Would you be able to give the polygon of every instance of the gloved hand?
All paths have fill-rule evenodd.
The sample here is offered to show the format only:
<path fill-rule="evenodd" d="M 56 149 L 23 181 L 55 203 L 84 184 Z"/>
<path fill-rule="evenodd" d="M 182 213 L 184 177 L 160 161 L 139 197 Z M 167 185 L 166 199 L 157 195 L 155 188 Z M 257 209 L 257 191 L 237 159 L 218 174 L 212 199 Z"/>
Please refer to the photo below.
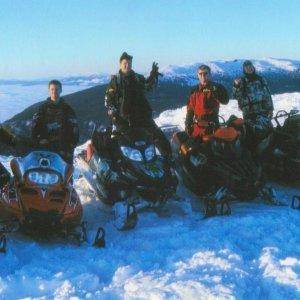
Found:
<path fill-rule="evenodd" d="M 233 84 L 235 88 L 236 87 L 239 87 L 241 83 L 242 79 L 240 77 L 235 79 Z"/>
<path fill-rule="evenodd" d="M 150 77 L 156 81 L 157 81 L 159 76 L 163 76 L 162 74 L 157 71 L 159 70 L 158 63 L 154 62 L 153 61 L 152 68 L 152 69 L 150 73 Z"/>

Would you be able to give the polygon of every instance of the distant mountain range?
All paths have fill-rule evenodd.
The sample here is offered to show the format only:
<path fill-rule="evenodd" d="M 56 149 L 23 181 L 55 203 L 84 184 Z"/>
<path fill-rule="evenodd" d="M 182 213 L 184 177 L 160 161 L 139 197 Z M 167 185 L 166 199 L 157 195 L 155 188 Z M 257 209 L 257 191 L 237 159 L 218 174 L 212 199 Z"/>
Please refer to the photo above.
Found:
<path fill-rule="evenodd" d="M 202 64 L 206 64 L 210 66 L 213 75 L 217 78 L 233 78 L 240 75 L 242 70 L 242 65 L 245 59 L 236 59 L 234 60 L 218 60 L 205 62 L 205 61 L 182 66 L 176 65 L 171 65 L 160 70 L 164 75 L 161 79 L 162 82 L 177 82 L 189 85 L 194 85 L 197 81 L 196 72 L 198 67 Z M 300 60 L 279 59 L 271 58 L 257 60 L 255 59 L 251 60 L 254 64 L 257 71 L 267 77 L 272 77 L 282 75 L 292 75 L 296 76 L 300 74 Z M 61 80 L 64 85 L 80 85 L 89 87 L 108 83 L 110 76 L 109 74 L 93 74 L 88 76 L 81 75 L 74 76 L 58 77 L 57 79 Z M 42 79 L 31 80 L 11 79 L 0 79 L 0 84 L 21 84 L 25 85 L 46 84 L 51 78 L 44 78 Z"/>
<path fill-rule="evenodd" d="M 82 141 L 90 135 L 90 131 L 94 123 L 103 124 L 107 123 L 104 102 L 104 92 L 110 76 L 104 74 L 103 75 L 77 76 L 61 78 L 63 84 L 78 85 L 85 85 L 87 89 L 65 96 L 66 101 L 70 103 L 75 110 L 79 121 Z M 196 76 L 196 71 L 201 62 L 193 64 L 182 66 L 171 66 L 161 70 L 164 75 L 155 89 L 148 93 L 148 98 L 156 116 L 164 110 L 177 108 L 185 105 L 189 93 L 190 87 L 198 82 Z M 255 66 L 258 72 L 266 78 L 269 84 L 272 94 L 292 92 L 300 91 L 300 61 L 268 58 L 263 60 L 253 60 Z M 240 60 L 203 62 L 209 65 L 212 70 L 214 80 L 224 84 L 231 95 L 232 82 L 235 77 L 241 75 L 243 60 L 239 59 Z M 16 131 L 28 134 L 32 116 L 40 103 L 36 103 L 4 123 L 11 127 Z M 47 79 L 32 81 L 6 81 L 0 80 L 0 84 L 37 84 L 48 83 Z"/>

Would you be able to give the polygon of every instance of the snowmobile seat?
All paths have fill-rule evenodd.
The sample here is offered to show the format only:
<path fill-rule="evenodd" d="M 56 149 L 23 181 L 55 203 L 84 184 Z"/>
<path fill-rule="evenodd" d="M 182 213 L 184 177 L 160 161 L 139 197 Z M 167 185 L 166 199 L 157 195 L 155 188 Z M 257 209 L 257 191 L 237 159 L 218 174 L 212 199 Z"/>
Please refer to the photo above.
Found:
<path fill-rule="evenodd" d="M 220 127 L 215 131 L 214 135 L 213 135 L 215 139 L 220 140 L 224 142 L 231 142 L 237 139 L 237 138 L 240 134 L 237 130 L 232 127 Z"/>

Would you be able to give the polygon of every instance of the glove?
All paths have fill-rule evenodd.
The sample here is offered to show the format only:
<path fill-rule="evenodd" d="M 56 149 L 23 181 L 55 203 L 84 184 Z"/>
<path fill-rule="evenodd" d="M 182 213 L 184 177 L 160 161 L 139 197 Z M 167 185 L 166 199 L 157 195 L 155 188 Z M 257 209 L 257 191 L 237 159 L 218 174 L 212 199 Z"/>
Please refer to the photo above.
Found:
<path fill-rule="evenodd" d="M 241 78 L 237 78 L 234 80 L 234 84 L 233 82 L 234 87 L 239 87 L 241 83 L 242 78 L 241 80 Z"/>
<path fill-rule="evenodd" d="M 152 68 L 152 69 L 150 73 L 150 77 L 156 81 L 157 81 L 159 76 L 163 76 L 162 74 L 157 71 L 159 70 L 158 63 L 154 62 L 153 61 Z"/>

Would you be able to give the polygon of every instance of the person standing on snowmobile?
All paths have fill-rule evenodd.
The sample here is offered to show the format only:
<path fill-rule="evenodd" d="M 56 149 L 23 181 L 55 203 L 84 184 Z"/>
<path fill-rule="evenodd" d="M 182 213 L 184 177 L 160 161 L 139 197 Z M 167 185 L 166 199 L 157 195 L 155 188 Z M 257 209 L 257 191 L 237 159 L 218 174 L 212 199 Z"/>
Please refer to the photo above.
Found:
<path fill-rule="evenodd" d="M 53 80 L 48 83 L 49 97 L 39 108 L 37 113 L 33 117 L 32 138 L 37 148 L 55 152 L 59 154 L 66 162 L 72 164 L 73 162 L 73 153 L 79 139 L 79 131 L 76 116 L 74 110 L 60 97 L 62 90 L 62 85 L 58 80 Z"/>
<path fill-rule="evenodd" d="M 218 126 L 219 122 L 218 117 L 220 103 L 223 104 L 227 104 L 229 100 L 228 94 L 224 86 L 218 83 L 212 81 L 211 71 L 208 65 L 201 65 L 198 69 L 197 73 L 199 81 L 199 85 L 192 88 L 187 104 L 187 110 L 185 124 L 185 130 L 189 136 L 196 137 L 200 137 L 206 134 L 211 134 L 211 123 L 214 126 Z"/>
<path fill-rule="evenodd" d="M 256 73 L 255 67 L 251 61 L 247 60 L 243 64 L 243 76 L 235 79 L 233 85 L 233 97 L 238 100 L 238 106 L 242 111 L 245 122 L 249 131 L 250 135 L 259 140 L 264 138 L 271 132 L 272 128 L 271 118 L 272 118 L 274 108 L 271 94 L 265 79 Z"/>
<path fill-rule="evenodd" d="M 167 160 L 171 158 L 171 150 L 170 143 L 152 119 L 152 110 L 147 99 L 146 100 L 145 92 L 151 90 L 158 80 L 158 76 L 162 76 L 158 71 L 158 63 L 153 63 L 150 75 L 147 79 L 142 75 L 135 73 L 132 69 L 132 56 L 124 52 L 121 56 L 119 61 L 120 65 L 119 73 L 113 76 L 107 88 L 105 95 L 105 104 L 109 118 L 119 131 L 125 131 L 131 128 L 144 128 L 154 135 L 154 139 L 162 154 Z"/>

